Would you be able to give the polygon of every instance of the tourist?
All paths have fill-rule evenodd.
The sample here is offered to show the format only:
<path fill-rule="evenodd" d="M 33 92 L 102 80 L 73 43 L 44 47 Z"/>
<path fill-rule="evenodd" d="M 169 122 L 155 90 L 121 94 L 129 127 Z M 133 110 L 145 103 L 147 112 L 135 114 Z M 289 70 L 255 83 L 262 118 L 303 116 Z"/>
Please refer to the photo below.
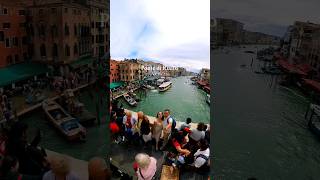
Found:
<path fill-rule="evenodd" d="M 198 172 L 208 172 L 210 168 L 210 161 L 209 157 L 210 155 L 210 151 L 208 142 L 204 139 L 201 139 L 199 142 L 199 147 L 200 147 L 194 155 L 194 166 Z"/>
<path fill-rule="evenodd" d="M 181 131 L 175 132 L 172 133 L 172 134 L 168 148 L 168 152 L 166 156 L 167 163 L 172 165 L 174 167 L 180 167 L 187 162 L 189 162 L 191 151 L 185 147 L 187 144 L 187 137 L 190 132 L 191 132 L 189 128 L 186 128 Z"/>
<path fill-rule="evenodd" d="M 143 140 L 144 144 L 145 144 L 150 141 L 152 140 L 152 136 L 150 128 L 150 123 L 148 117 L 145 115 L 144 114 L 143 121 L 142 119 L 140 130 L 141 136 Z"/>
<path fill-rule="evenodd" d="M 41 180 L 42 175 L 36 176 L 24 175 L 19 173 L 18 171 L 19 169 L 19 163 L 17 158 L 7 156 L 3 158 L 2 161 L 0 169 L 0 179 L 5 180 Z"/>
<path fill-rule="evenodd" d="M 110 170 L 109 170 L 105 160 L 101 158 L 97 157 L 93 157 L 95 158 L 90 159 L 88 163 L 88 168 L 89 180 L 110 180 L 111 178 L 111 174 Z"/>
<path fill-rule="evenodd" d="M 120 130 L 119 126 L 118 126 L 116 121 L 117 119 L 116 112 L 113 111 L 111 114 L 111 117 L 109 125 L 110 130 L 111 134 L 111 138 L 113 142 L 114 140 L 117 144 L 118 142 L 118 140 L 117 139 L 119 135 Z"/>
<path fill-rule="evenodd" d="M 204 125 L 205 124 L 201 122 L 199 123 L 198 124 L 196 129 L 192 129 L 191 131 L 192 131 L 189 136 L 189 140 L 191 144 L 194 144 L 200 141 L 200 140 L 205 138 Z"/>
<path fill-rule="evenodd" d="M 43 177 L 43 180 L 79 180 L 81 179 L 70 170 L 70 165 L 67 158 L 63 155 L 57 155 L 50 158 L 50 160 L 51 170 L 45 173 Z"/>
<path fill-rule="evenodd" d="M 192 121 L 190 117 L 189 116 L 186 120 L 186 122 L 182 123 L 181 127 L 180 125 L 180 130 L 183 130 L 185 128 L 191 128 L 191 123 Z"/>
<path fill-rule="evenodd" d="M 162 151 L 164 147 L 165 147 L 168 142 L 170 135 L 172 131 L 175 127 L 174 128 L 174 123 L 175 123 L 173 118 L 170 115 L 170 111 L 169 109 L 165 109 L 163 115 L 164 113 L 163 128 L 163 144 L 161 148 Z"/>
<path fill-rule="evenodd" d="M 129 111 L 127 111 L 125 116 L 123 118 L 123 123 L 125 127 L 125 133 L 127 137 L 128 140 L 132 140 L 134 133 L 137 122 L 136 118 L 132 117 L 132 113 Z"/>
<path fill-rule="evenodd" d="M 38 148 L 41 138 L 40 129 L 30 144 L 27 140 L 28 139 L 27 134 L 28 126 L 21 122 L 15 122 L 12 126 L 9 132 L 8 137 L 8 143 L 6 149 L 7 155 L 17 157 L 20 165 L 19 168 L 19 172 L 23 174 L 32 175 L 39 175 L 43 173 L 48 170 L 48 163 L 46 158 L 46 154 L 44 150 Z"/>
<path fill-rule="evenodd" d="M 152 128 L 152 136 L 155 140 L 155 147 L 156 151 L 159 150 L 159 141 L 162 134 L 163 125 L 162 125 L 164 117 L 163 118 L 163 114 L 162 112 L 158 112 L 156 116 L 156 121 L 154 121 Z"/>
<path fill-rule="evenodd" d="M 138 177 L 138 180 L 151 180 L 155 176 L 157 169 L 157 161 L 154 157 L 150 157 L 150 156 L 144 153 L 140 153 L 135 156 L 135 161 L 134 168 Z"/>
<path fill-rule="evenodd" d="M 139 133 L 141 136 L 140 127 L 141 129 L 141 124 L 144 119 L 144 113 L 142 111 L 138 111 L 140 112 L 137 112 L 137 120 L 138 120 L 136 128 L 136 132 L 134 133 Z"/>

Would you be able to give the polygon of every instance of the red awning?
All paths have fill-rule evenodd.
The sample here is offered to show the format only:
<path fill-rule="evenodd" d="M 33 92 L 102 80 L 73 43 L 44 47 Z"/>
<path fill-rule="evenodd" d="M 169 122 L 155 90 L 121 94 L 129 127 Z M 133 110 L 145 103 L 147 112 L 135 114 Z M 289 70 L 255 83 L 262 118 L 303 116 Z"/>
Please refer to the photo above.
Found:
<path fill-rule="evenodd" d="M 307 74 L 307 73 L 301 70 L 295 66 L 289 63 L 289 62 L 282 59 L 278 61 L 278 65 L 283 69 L 289 72 L 290 73 L 298 74 L 301 75 L 306 76 Z"/>
<path fill-rule="evenodd" d="M 308 64 L 300 64 L 295 66 L 297 67 L 297 68 L 302 71 L 306 73 L 310 73 L 308 72 L 312 71 L 312 67 Z"/>
<path fill-rule="evenodd" d="M 305 84 L 310 86 L 315 90 L 319 92 L 320 92 L 320 82 L 309 79 L 303 79 Z"/>
<path fill-rule="evenodd" d="M 208 90 L 206 91 L 210 92 L 210 87 L 208 86 L 204 86 L 204 90 Z"/>
<path fill-rule="evenodd" d="M 198 84 L 202 86 L 204 86 L 208 84 L 206 81 L 197 81 Z"/>

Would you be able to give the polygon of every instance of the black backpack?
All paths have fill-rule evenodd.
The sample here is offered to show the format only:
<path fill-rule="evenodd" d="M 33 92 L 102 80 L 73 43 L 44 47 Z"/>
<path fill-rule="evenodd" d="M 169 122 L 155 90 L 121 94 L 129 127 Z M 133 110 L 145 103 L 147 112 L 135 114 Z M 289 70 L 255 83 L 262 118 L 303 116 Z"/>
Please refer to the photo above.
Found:
<path fill-rule="evenodd" d="M 172 117 L 170 117 L 172 119 L 172 123 L 171 130 L 172 131 L 175 129 L 176 125 L 176 120 Z M 169 124 L 169 118 L 167 120 L 167 124 Z"/>

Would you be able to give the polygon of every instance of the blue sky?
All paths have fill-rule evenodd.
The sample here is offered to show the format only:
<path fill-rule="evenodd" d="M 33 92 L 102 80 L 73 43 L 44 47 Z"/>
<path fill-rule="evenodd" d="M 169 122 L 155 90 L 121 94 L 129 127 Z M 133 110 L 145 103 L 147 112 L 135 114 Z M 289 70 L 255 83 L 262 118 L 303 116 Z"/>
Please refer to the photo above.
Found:
<path fill-rule="evenodd" d="M 122 60 L 125 58 L 138 58 L 160 62 L 168 66 L 181 66 L 193 71 L 197 71 L 202 68 L 210 68 L 210 0 L 110 0 L 110 32 L 111 58 L 118 60 Z"/>

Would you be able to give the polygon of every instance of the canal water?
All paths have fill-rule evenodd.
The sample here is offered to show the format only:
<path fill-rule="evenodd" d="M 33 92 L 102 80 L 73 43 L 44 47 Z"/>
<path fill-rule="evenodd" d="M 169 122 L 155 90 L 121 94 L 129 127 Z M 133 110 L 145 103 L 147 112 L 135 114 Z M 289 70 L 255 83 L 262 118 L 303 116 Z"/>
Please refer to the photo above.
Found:
<path fill-rule="evenodd" d="M 95 156 L 106 157 L 109 148 L 108 135 L 108 130 L 106 122 L 106 118 L 107 106 L 105 99 L 100 105 L 100 109 L 101 125 L 95 125 L 87 127 L 87 141 L 82 143 L 80 142 L 69 142 L 50 124 L 41 108 L 24 116 L 20 120 L 27 123 L 29 126 L 28 134 L 29 138 L 33 138 L 36 131 L 40 128 L 42 136 L 40 146 L 53 151 L 66 154 L 78 159 L 87 160 Z M 101 92 L 97 93 L 95 90 L 86 88 L 82 90 L 79 100 L 84 103 L 86 108 L 96 116 L 96 101 L 100 102 L 99 98 L 106 99 L 106 93 L 102 89 L 98 90 Z M 92 97 L 90 94 L 90 90 L 93 95 Z"/>
<path fill-rule="evenodd" d="M 299 91 L 282 87 L 271 83 L 271 77 L 267 75 L 254 73 L 261 64 L 254 60 L 252 69 L 250 66 L 252 58 L 256 58 L 254 54 L 248 54 L 243 52 L 246 50 L 257 50 L 253 45 L 244 49 L 234 48 L 230 48 L 230 53 L 227 54 L 217 50 L 211 51 L 211 61 L 214 66 L 214 72 L 215 76 L 214 81 L 215 90 L 213 93 L 215 99 L 214 106 L 214 115 L 213 119 L 214 129 L 214 172 L 217 179 L 229 179 L 234 180 L 255 177 L 260 180 L 280 179 L 315 180 L 320 178 L 320 141 L 308 130 L 306 121 L 304 115 L 309 102 Z M 245 67 L 239 67 L 244 64 L 248 65 Z M 259 45 L 258 49 L 264 48 Z"/>
<path fill-rule="evenodd" d="M 177 121 L 185 121 L 187 117 L 191 118 L 193 122 L 199 122 L 210 123 L 210 106 L 206 102 L 206 93 L 202 90 L 197 88 L 197 86 L 191 84 L 192 82 L 189 76 L 180 76 L 172 79 L 172 87 L 164 92 L 160 92 L 157 90 L 149 90 L 145 93 L 141 90 L 136 91 L 137 96 L 141 99 L 136 107 L 130 107 L 127 103 L 122 96 L 118 101 L 123 104 L 123 107 L 134 111 L 142 111 L 146 114 L 152 116 L 156 116 L 157 112 L 166 109 L 170 109 L 173 116 Z"/>

